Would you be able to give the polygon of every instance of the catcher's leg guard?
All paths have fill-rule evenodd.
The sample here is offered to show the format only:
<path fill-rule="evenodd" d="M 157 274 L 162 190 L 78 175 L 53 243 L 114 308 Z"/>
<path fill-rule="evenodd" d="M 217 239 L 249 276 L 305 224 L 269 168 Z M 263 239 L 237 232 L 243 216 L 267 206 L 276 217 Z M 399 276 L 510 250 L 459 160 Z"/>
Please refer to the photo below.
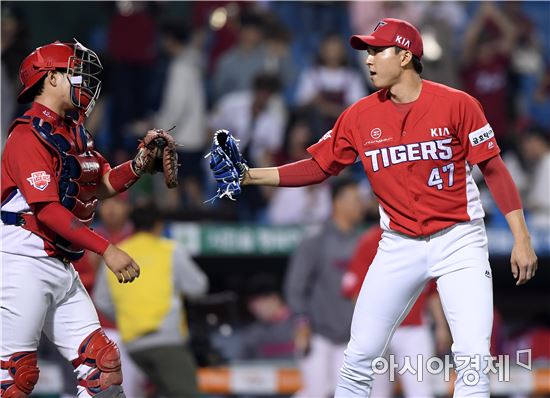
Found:
<path fill-rule="evenodd" d="M 84 365 L 90 368 L 87 372 L 81 374 L 79 378 L 79 385 L 85 388 L 88 393 L 92 396 L 109 397 L 118 397 L 115 386 L 121 387 L 117 390 L 121 392 L 122 377 L 120 355 L 116 344 L 108 338 L 102 330 L 98 329 L 88 336 L 81 344 L 78 350 L 79 356 L 71 362 L 75 368 Z"/>
<path fill-rule="evenodd" d="M 1 380 L 1 396 L 5 398 L 26 398 L 31 393 L 39 378 L 39 369 L 37 365 L 37 354 L 35 350 L 31 352 L 20 352 L 12 354 L 10 358 L 6 361 L 1 361 L 1 368 L 8 371 L 11 378 L 11 380 Z"/>

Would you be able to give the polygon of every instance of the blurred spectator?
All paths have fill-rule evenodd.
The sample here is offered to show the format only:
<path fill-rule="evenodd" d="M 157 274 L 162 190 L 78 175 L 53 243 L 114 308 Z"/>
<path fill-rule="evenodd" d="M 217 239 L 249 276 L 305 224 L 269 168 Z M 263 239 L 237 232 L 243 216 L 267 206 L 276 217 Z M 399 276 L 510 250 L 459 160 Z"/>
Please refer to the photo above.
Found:
<path fill-rule="evenodd" d="M 198 48 L 203 48 L 206 53 L 207 74 L 209 77 L 219 61 L 219 57 L 236 44 L 239 38 L 239 29 L 241 14 L 247 12 L 246 10 L 253 7 L 255 3 L 248 1 L 216 0 L 204 1 L 192 2 L 192 15 L 191 15 L 193 30 L 196 33 L 194 38 L 195 44 Z"/>
<path fill-rule="evenodd" d="M 170 59 L 166 79 L 164 84 L 162 100 L 159 111 L 148 121 L 137 122 L 134 126 L 136 131 L 145 131 L 153 127 L 168 129 L 175 127 L 171 132 L 178 144 L 183 146 L 178 148 L 179 162 L 184 166 L 179 169 L 180 183 L 177 190 L 167 191 L 162 180 L 156 192 L 162 192 L 166 195 L 179 195 L 179 201 L 183 200 L 183 205 L 187 207 L 201 207 L 203 203 L 202 191 L 203 169 L 203 154 L 206 141 L 206 102 L 200 67 L 200 55 L 189 44 L 189 32 L 182 21 L 174 20 L 163 25 L 161 29 L 161 40 L 163 49 Z"/>
<path fill-rule="evenodd" d="M 230 131 L 240 140 L 239 145 L 244 156 L 252 167 L 262 167 L 273 164 L 273 157 L 282 147 L 287 116 L 287 112 L 279 92 L 280 86 L 278 78 L 270 74 L 260 74 L 255 77 L 252 89 L 228 94 L 221 98 L 212 115 L 210 121 L 212 129 L 226 129 Z M 241 197 L 242 204 L 239 208 L 242 218 L 255 220 L 262 215 L 270 189 L 252 186 L 246 188 L 246 194 Z"/>
<path fill-rule="evenodd" d="M 541 129 L 535 127 L 526 132 L 521 141 L 521 149 L 525 160 L 528 164 L 528 170 L 530 171 L 527 176 L 530 180 L 526 185 L 527 189 L 525 196 L 524 205 L 529 215 L 528 219 L 533 227 L 550 229 L 550 135 Z"/>
<path fill-rule="evenodd" d="M 183 312 L 181 293 L 191 297 L 206 293 L 208 286 L 208 279 L 183 248 L 178 243 L 161 237 L 164 226 L 159 217 L 158 210 L 153 204 L 145 204 L 134 208 L 131 214 L 136 233 L 120 244 L 140 265 L 142 272 L 138 283 L 131 285 L 122 285 L 105 273 L 105 267 L 101 267 L 94 293 L 94 300 L 99 309 L 116 319 L 122 340 L 131 356 L 138 365 L 156 386 L 161 394 L 171 397 L 197 397 L 196 365 L 187 343 L 189 336 Z"/>
<path fill-rule="evenodd" d="M 129 200 L 130 198 L 128 192 L 124 192 L 116 196 L 109 198 L 103 200 L 98 208 L 99 224 L 93 228 L 96 232 L 113 243 L 117 244 L 131 235 L 133 231 L 133 227 L 129 219 L 129 214 L 131 207 Z M 96 271 L 98 270 L 101 258 L 96 254 L 87 250 L 82 260 L 78 261 L 75 266 L 79 272 L 82 281 L 87 291 L 92 292 L 95 283 Z M 115 328 L 114 323 L 110 322 L 106 319 L 104 319 L 110 326 L 110 328 Z M 105 327 L 104 323 L 100 323 Z"/>
<path fill-rule="evenodd" d="M 296 105 L 308 110 L 308 119 L 314 131 L 316 138 L 320 138 L 325 132 L 332 128 L 337 118 L 347 106 L 366 95 L 364 83 L 360 73 L 348 66 L 348 62 L 343 41 L 339 35 L 332 34 L 325 37 L 321 45 L 316 65 L 303 71 L 299 79 L 296 94 Z"/>
<path fill-rule="evenodd" d="M 94 228 L 96 232 L 107 238 L 115 244 L 117 244 L 130 236 L 133 232 L 133 226 L 131 221 L 129 218 L 132 207 L 130 201 L 130 196 L 128 192 L 124 192 L 114 197 L 103 200 L 98 209 L 99 221 L 101 222 Z"/>
<path fill-rule="evenodd" d="M 483 2 L 479 6 L 464 36 L 463 48 L 461 57 L 463 89 L 479 101 L 483 107 L 487 118 L 492 127 L 500 146 L 504 151 L 507 142 L 504 138 L 509 133 L 511 108 L 509 85 L 509 75 L 511 55 L 516 38 L 516 30 L 514 25 L 495 3 Z"/>
<path fill-rule="evenodd" d="M 232 93 L 222 97 L 211 115 L 210 124 L 213 130 L 226 129 L 232 132 L 240 141 L 240 148 L 246 158 L 256 167 L 272 164 L 274 154 L 280 150 L 284 139 L 284 130 L 287 119 L 287 112 L 279 93 L 280 86 L 278 78 L 270 74 L 260 74 L 255 76 L 252 89 Z"/>
<path fill-rule="evenodd" d="M 14 117 L 15 109 L 16 108 L 15 93 L 13 88 L 12 81 L 8 78 L 6 68 L 2 59 L 0 72 L 1 74 L 1 122 L 0 121 L 1 135 L 0 137 L 2 149 L 3 149 L 7 136 L 8 129 Z"/>
<path fill-rule="evenodd" d="M 331 205 L 330 190 L 328 183 L 321 183 L 321 184 L 304 187 L 280 188 L 275 189 L 270 198 L 268 208 L 268 222 L 272 225 L 298 225 L 319 223 L 325 221 L 330 214 Z"/>
<path fill-rule="evenodd" d="M 533 95 L 530 99 L 528 107 L 529 114 L 537 124 L 549 130 L 550 130 L 550 65 L 547 65 L 546 71 L 537 81 Z"/>
<path fill-rule="evenodd" d="M 9 126 L 21 106 L 17 104 L 15 98 L 16 91 L 20 88 L 21 84 L 19 80 L 19 65 L 29 52 L 27 28 L 22 14 L 16 7 L 6 5 L 3 1 L 1 12 L 1 32 L 0 36 L 1 50 L 1 135 L 1 144 L 3 148 Z"/>
<path fill-rule="evenodd" d="M 275 165 L 281 165 L 300 160 L 309 158 L 311 155 L 307 152 L 307 148 L 315 142 L 311 128 L 306 119 L 305 116 L 298 113 L 299 114 L 291 114 L 289 125 L 286 132 L 281 149 L 276 153 L 273 159 Z"/>
<path fill-rule="evenodd" d="M 410 359 L 409 363 L 414 369 L 425 368 L 428 358 L 432 358 L 436 351 L 440 354 L 447 354 L 450 350 L 452 340 L 437 291 L 435 281 L 431 280 L 418 297 L 415 303 L 408 314 L 396 330 L 388 346 L 388 355 L 394 355 L 395 362 L 401 370 L 407 365 L 406 356 Z M 379 226 L 375 226 L 362 235 L 360 239 L 347 271 L 342 280 L 342 291 L 345 296 L 357 300 L 363 281 L 376 254 L 383 231 Z M 435 396 L 431 380 L 426 376 L 422 381 L 418 380 L 416 373 L 404 372 L 400 377 L 404 397 L 422 397 L 426 398 Z M 393 397 L 394 384 L 389 378 L 389 372 L 376 375 L 371 396 L 379 398 Z M 428 325 L 424 311 L 429 309 L 435 324 L 435 347 L 429 324 Z M 417 358 L 421 355 L 423 363 L 418 363 Z"/>
<path fill-rule="evenodd" d="M 6 5 L 3 1 L 1 12 L 1 33 L 0 37 L 1 49 L 1 56 L 3 67 L 5 67 L 7 76 L 15 89 L 18 89 L 20 84 L 19 79 L 19 67 L 22 61 L 28 54 L 30 49 L 28 43 L 28 31 L 23 14 L 19 9 L 14 6 Z"/>
<path fill-rule="evenodd" d="M 502 2 L 502 11 L 513 24 L 516 31 L 515 42 L 513 46 L 513 57 L 511 57 L 511 80 L 512 84 L 511 91 L 515 94 L 510 98 L 514 103 L 514 114 L 512 115 L 514 119 L 526 117 L 530 101 L 529 99 L 533 97 L 540 79 L 544 72 L 545 65 L 541 42 L 535 24 L 522 9 L 523 2 L 515 1 Z"/>
<path fill-rule="evenodd" d="M 111 18 L 107 35 L 108 54 L 112 64 L 110 82 L 111 103 L 109 132 L 111 145 L 110 158 L 114 159 L 123 156 L 119 149 L 130 150 L 135 148 L 136 144 L 135 138 L 128 134 L 128 124 L 142 117 L 149 108 L 152 90 L 151 85 L 155 62 L 158 56 L 156 43 L 157 39 L 157 28 L 155 20 L 149 8 L 149 2 L 127 1 L 118 1 L 116 5 L 116 12 Z"/>
<path fill-rule="evenodd" d="M 267 73 L 273 74 L 278 76 L 282 84 L 282 92 L 286 103 L 291 102 L 298 71 L 292 55 L 291 48 L 291 38 L 289 33 L 272 14 L 266 17 L 271 17 L 265 27 L 266 64 L 265 69 Z"/>
<path fill-rule="evenodd" d="M 292 359 L 294 355 L 294 324 L 289 307 L 284 302 L 278 287 L 272 275 L 261 273 L 252 277 L 247 283 L 248 289 L 246 296 L 246 307 L 256 320 L 244 331 L 243 339 L 244 343 L 242 356 L 246 359 Z"/>
<path fill-rule="evenodd" d="M 227 94 L 237 91 L 247 90 L 251 87 L 254 77 L 259 73 L 265 70 L 267 57 L 264 40 L 262 27 L 263 21 L 260 15 L 250 12 L 241 16 L 239 36 L 239 41 L 235 46 L 222 55 L 216 66 L 214 76 L 213 97 L 218 99 Z"/>
<path fill-rule="evenodd" d="M 349 21 L 347 17 L 347 2 L 333 1 L 312 1 L 308 2 L 276 1 L 262 2 L 261 4 L 277 15 L 278 19 L 284 23 L 286 27 L 291 33 L 293 38 L 292 49 L 295 59 L 300 69 L 310 65 L 317 52 L 321 38 L 330 33 L 336 33 L 343 37 L 349 37 L 351 31 L 349 25 Z"/>
<path fill-rule="evenodd" d="M 108 48 L 110 55 L 115 62 L 135 67 L 151 65 L 157 58 L 157 50 L 155 44 L 155 40 L 157 36 L 157 28 L 155 20 L 151 11 L 148 7 L 148 4 L 135 1 L 117 2 L 117 12 L 112 17 L 109 25 L 108 40 Z"/>
<path fill-rule="evenodd" d="M 131 209 L 129 194 L 127 191 L 116 196 L 103 200 L 98 209 L 98 213 L 100 224 L 94 228 L 96 232 L 114 244 L 118 244 L 132 234 L 133 226 L 129 219 L 129 213 Z M 101 325 L 107 336 L 117 344 L 122 360 L 123 386 L 125 393 L 129 396 L 139 398 L 144 396 L 143 392 L 146 380 L 145 376 L 131 358 L 123 344 L 115 322 L 107 317 L 98 308 L 98 314 Z M 73 263 L 80 276 L 81 280 L 89 294 L 92 295 L 101 259 L 98 255 L 87 250 L 83 258 Z"/>
<path fill-rule="evenodd" d="M 347 268 L 358 238 L 357 228 L 363 217 L 363 208 L 358 185 L 355 181 L 341 176 L 333 182 L 332 200 L 332 216 L 316 233 L 302 241 L 291 258 L 284 285 L 285 298 L 293 313 L 298 319 L 295 340 L 296 351 L 300 358 L 299 364 L 302 376 L 302 390 L 297 393 L 297 397 L 324 397 L 333 392 L 336 385 L 337 378 L 343 359 L 343 355 L 349 336 L 354 303 L 341 294 L 341 280 Z"/>
<path fill-rule="evenodd" d="M 460 88 L 458 72 L 459 66 L 455 59 L 460 49 L 459 44 L 456 39 L 457 35 L 467 22 L 466 15 L 463 4 L 459 2 L 449 1 L 444 2 L 421 2 L 424 8 L 419 26 L 422 36 L 424 47 L 424 54 L 422 58 L 423 70 L 422 76 L 427 79 L 448 85 L 455 88 Z"/>
<path fill-rule="evenodd" d="M 325 221 L 330 214 L 331 207 L 330 188 L 327 182 L 304 187 L 282 188 L 275 188 L 271 195 L 267 210 L 268 222 L 273 225 L 309 224 Z M 282 150 L 274 157 L 274 164 L 279 165 L 310 158 L 307 148 L 313 143 L 312 133 L 305 119 L 299 118 L 291 124 Z"/>

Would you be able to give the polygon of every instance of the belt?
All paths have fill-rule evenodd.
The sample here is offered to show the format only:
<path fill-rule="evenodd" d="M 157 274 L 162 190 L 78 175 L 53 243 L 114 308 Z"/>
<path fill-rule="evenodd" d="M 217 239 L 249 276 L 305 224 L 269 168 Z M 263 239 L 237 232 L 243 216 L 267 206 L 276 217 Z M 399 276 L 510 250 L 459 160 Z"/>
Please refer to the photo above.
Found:
<path fill-rule="evenodd" d="M 6 211 L 1 211 L 0 215 L 2 222 L 6 225 L 12 225 L 21 226 L 25 224 L 25 221 L 23 217 L 23 213 L 10 212 Z"/>

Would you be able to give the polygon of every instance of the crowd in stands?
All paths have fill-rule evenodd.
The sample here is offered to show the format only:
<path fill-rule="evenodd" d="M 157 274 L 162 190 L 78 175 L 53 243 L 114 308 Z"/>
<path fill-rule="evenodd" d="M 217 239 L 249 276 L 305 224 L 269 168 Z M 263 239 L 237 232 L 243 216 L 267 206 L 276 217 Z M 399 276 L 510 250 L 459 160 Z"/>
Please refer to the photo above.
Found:
<path fill-rule="evenodd" d="M 223 201 L 205 204 L 215 191 L 205 158 L 214 130 L 227 128 L 237 137 L 249 163 L 256 167 L 276 165 L 309 157 L 305 149 L 331 128 L 337 116 L 350 104 L 373 91 L 364 68 L 364 54 L 351 51 L 347 41 L 350 34 L 370 32 L 381 17 L 394 17 L 406 19 L 420 28 L 424 39 L 423 77 L 467 91 L 480 101 L 495 132 L 505 160 L 522 192 L 527 210 L 538 220 L 550 219 L 550 208 L 539 200 L 550 192 L 548 173 L 550 130 L 550 36 L 543 16 L 548 14 L 548 2 L 518 2 L 489 3 L 441 2 L 235 2 L 222 1 L 176 3 L 173 2 L 104 2 L 91 16 L 93 22 L 77 39 L 98 52 L 104 65 L 103 91 L 96 109 L 87 123 L 97 145 L 114 164 L 133 155 L 138 139 L 150 127 L 170 129 L 180 145 L 180 189 L 168 190 L 154 178 L 142 182 L 135 195 L 153 197 L 163 209 L 172 211 L 175 217 L 191 216 L 196 219 L 227 219 L 268 223 L 276 225 L 320 220 L 328 216 L 328 190 L 324 186 L 296 189 L 246 187 L 239 207 Z M 10 119 L 22 111 L 11 99 L 18 86 L 18 65 L 29 49 L 40 44 L 41 22 L 25 3 L 2 2 L 2 133 L 4 139 Z M 69 41 L 74 33 L 59 28 L 58 39 Z M 486 210 L 498 220 L 498 209 L 487 199 Z M 366 178 L 358 164 L 353 173 L 358 180 Z M 377 217 L 375 209 L 367 215 L 374 221 Z M 71 10 L 59 9 L 61 15 Z"/>

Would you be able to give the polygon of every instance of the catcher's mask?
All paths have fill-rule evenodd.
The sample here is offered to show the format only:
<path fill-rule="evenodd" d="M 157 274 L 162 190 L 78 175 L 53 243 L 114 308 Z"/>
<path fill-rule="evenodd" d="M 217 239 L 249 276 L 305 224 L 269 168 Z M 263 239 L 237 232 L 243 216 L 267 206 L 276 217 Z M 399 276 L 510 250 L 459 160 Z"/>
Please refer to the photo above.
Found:
<path fill-rule="evenodd" d="M 71 101 L 74 106 L 89 116 L 99 96 L 101 88 L 101 81 L 98 77 L 103 68 L 96 53 L 75 40 L 75 43 L 62 43 L 58 41 L 38 48 L 25 58 L 20 66 L 19 77 L 23 86 L 17 98 L 19 103 L 27 103 L 33 101 L 33 87 L 51 70 L 60 70 L 66 73 L 71 86 Z"/>

